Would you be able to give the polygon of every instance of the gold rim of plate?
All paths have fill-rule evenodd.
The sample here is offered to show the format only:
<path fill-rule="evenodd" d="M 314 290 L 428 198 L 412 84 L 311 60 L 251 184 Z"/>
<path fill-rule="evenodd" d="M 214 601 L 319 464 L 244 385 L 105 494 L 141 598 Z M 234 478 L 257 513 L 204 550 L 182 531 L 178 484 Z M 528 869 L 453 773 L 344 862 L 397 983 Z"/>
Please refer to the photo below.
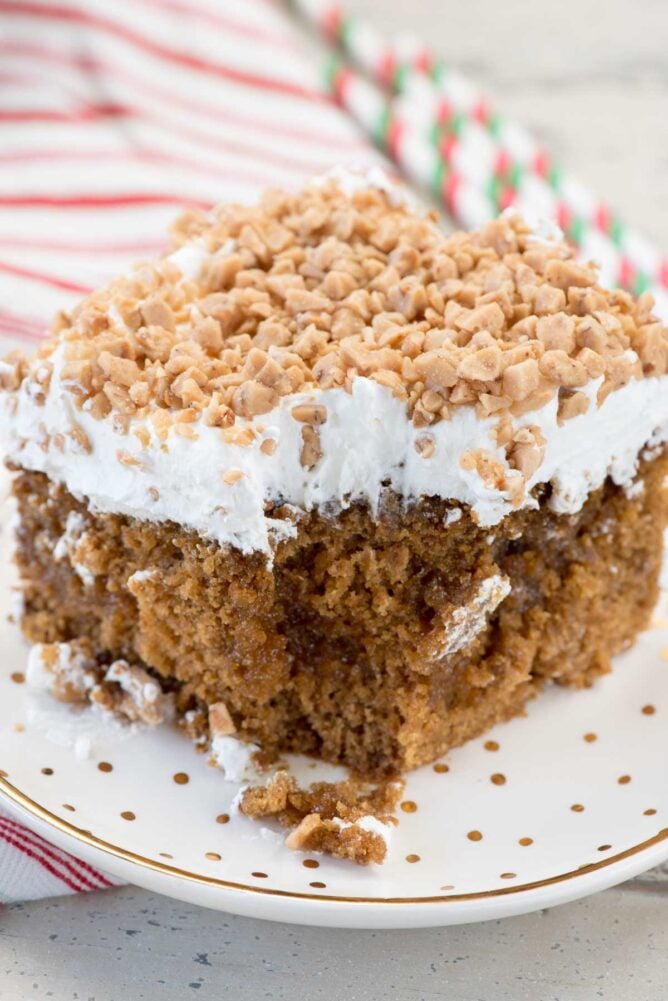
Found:
<path fill-rule="evenodd" d="M 509 896 L 572 880 L 609 867 L 668 840 L 668 828 L 662 828 L 653 836 L 614 855 L 563 873 L 526 883 L 467 893 L 454 893 L 443 895 L 415 897 L 368 897 L 289 891 L 251 885 L 207 876 L 158 861 L 106 841 L 58 816 L 25 794 L 4 777 L 0 777 L 0 793 L 34 817 L 61 832 L 88 846 L 144 868 L 174 877 L 186 879 L 197 884 L 260 895 L 294 899 L 359 904 L 430 904 L 453 903 Z"/>

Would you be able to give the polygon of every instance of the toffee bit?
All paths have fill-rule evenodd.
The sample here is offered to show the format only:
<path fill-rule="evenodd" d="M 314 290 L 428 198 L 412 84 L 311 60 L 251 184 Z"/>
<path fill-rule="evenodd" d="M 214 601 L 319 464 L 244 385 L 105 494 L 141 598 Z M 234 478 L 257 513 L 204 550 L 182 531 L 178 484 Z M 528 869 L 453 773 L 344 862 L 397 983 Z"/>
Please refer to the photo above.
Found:
<path fill-rule="evenodd" d="M 295 194 L 275 190 L 253 206 L 220 206 L 208 217 L 190 214 L 173 228 L 173 251 L 153 264 L 145 264 L 85 299 L 70 315 L 60 315 L 48 341 L 32 364 L 16 353 L 0 364 L 0 391 L 16 392 L 24 380 L 37 403 L 50 391 L 54 350 L 63 345 L 62 384 L 78 406 L 96 420 L 111 416 L 118 433 L 126 433 L 137 414 L 152 421 L 158 441 L 165 442 L 172 423 L 178 437 L 195 440 L 197 423 L 229 430 L 238 418 L 252 423 L 293 393 L 339 388 L 351 393 L 356 378 L 368 377 L 404 403 L 415 428 L 450 419 L 455 408 L 473 406 L 480 417 L 522 416 L 558 397 L 561 423 L 586 411 L 580 391 L 590 379 L 604 377 L 594 407 L 629 380 L 668 372 L 668 331 L 653 314 L 653 298 L 602 289 L 594 266 L 577 263 L 568 244 L 536 241 L 520 218 L 499 219 L 472 233 L 443 234 L 431 216 L 418 216 L 388 192 L 371 186 L 348 195 L 333 178 Z M 327 408 L 317 402 L 293 405 L 291 416 L 304 426 L 301 464 L 313 469 L 321 455 L 316 429 L 327 421 Z M 72 444 L 86 453 L 92 446 L 83 431 L 72 428 Z"/>
<path fill-rule="evenodd" d="M 239 482 L 245 475 L 242 471 L 238 470 L 230 470 L 222 474 L 222 480 L 225 484 L 229 485 L 233 485 Z"/>
<path fill-rule="evenodd" d="M 309 470 L 313 469 L 321 459 L 323 454 L 321 446 L 320 437 L 317 430 L 309 425 L 305 425 L 302 429 L 301 433 L 302 445 L 300 452 L 300 462 L 303 467 Z"/>
<path fill-rule="evenodd" d="M 93 447 L 89 437 L 83 429 L 77 424 L 73 424 L 70 430 L 69 434 L 72 444 L 72 449 L 76 452 L 89 454 L 93 452 Z"/>

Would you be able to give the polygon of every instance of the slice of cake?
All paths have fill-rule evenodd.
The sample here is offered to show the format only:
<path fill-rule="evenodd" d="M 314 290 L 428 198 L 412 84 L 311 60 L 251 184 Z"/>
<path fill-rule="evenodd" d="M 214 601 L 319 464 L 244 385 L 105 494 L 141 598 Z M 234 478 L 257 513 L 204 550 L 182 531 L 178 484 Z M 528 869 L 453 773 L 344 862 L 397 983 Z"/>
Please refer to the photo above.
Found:
<path fill-rule="evenodd" d="M 241 774 L 247 756 L 304 752 L 347 765 L 368 777 L 416 767 L 518 712 L 547 681 L 587 686 L 644 627 L 655 600 L 661 555 L 668 428 L 668 333 L 652 314 L 652 299 L 600 288 L 594 266 L 575 263 L 566 244 L 534 236 L 518 218 L 502 218 L 476 233 L 444 236 L 433 219 L 414 214 L 384 181 L 342 175 L 314 183 L 298 194 L 270 190 L 257 206 L 221 205 L 208 217 L 190 213 L 175 226 L 173 251 L 154 264 L 143 264 L 56 321 L 52 336 L 30 362 L 17 356 L 2 363 L 2 427 L 20 513 L 17 556 L 24 592 L 23 630 L 38 647 L 36 677 L 63 696 L 125 708 L 130 716 L 157 721 L 175 713 L 232 774 Z"/>

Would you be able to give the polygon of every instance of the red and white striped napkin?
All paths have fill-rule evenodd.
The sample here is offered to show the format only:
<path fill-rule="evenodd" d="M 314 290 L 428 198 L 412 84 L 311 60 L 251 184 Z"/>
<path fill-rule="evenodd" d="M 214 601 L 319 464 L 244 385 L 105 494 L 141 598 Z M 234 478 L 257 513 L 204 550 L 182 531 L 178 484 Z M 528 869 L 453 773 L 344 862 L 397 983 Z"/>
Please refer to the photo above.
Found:
<path fill-rule="evenodd" d="M 119 884 L 116 880 L 103 874 L 88 864 L 60 850 L 0 810 L 0 904 L 57 896 L 70 893 L 107 888 Z"/>
<path fill-rule="evenodd" d="M 380 159 L 354 123 L 324 92 L 314 42 L 304 36 L 281 7 L 266 0 L 130 0 L 112 4 L 103 0 L 0 0 L 0 356 L 14 346 L 29 347 L 41 338 L 53 315 L 140 258 L 157 254 L 165 244 L 167 225 L 183 206 L 207 206 L 222 200 L 251 200 L 267 185 L 297 186 L 309 176 L 342 162 L 362 166 Z M 26 900 L 109 886 L 114 882 L 87 864 L 65 854 L 0 811 L 0 901 Z"/>
<path fill-rule="evenodd" d="M 325 95 L 315 42 L 301 33 L 280 5 L 263 0 L 125 0 L 111 5 L 103 0 L 0 0 L 0 338 L 24 342 L 38 340 L 53 314 L 138 259 L 157 254 L 165 244 L 166 227 L 183 206 L 208 206 L 224 199 L 250 200 L 269 184 L 293 186 L 336 163 L 363 164 L 379 158 L 353 122 Z"/>

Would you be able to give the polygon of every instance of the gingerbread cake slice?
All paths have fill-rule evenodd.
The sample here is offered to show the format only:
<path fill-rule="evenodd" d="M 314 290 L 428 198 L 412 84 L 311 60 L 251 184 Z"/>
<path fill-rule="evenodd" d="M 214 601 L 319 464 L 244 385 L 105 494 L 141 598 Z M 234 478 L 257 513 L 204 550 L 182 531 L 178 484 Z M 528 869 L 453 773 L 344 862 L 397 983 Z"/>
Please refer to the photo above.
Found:
<path fill-rule="evenodd" d="M 654 605 L 661 554 L 668 431 L 668 332 L 652 313 L 653 299 L 599 287 L 595 265 L 575 263 L 565 242 L 533 233 L 519 218 L 503 217 L 478 232 L 445 236 L 433 217 L 417 214 L 383 177 L 336 174 L 294 194 L 272 189 L 255 206 L 221 205 L 208 216 L 189 213 L 173 229 L 173 249 L 156 263 L 143 264 L 57 319 L 50 338 L 30 361 L 14 355 L 0 366 L 3 439 L 18 501 L 17 558 L 23 589 L 22 629 L 33 644 L 32 677 L 60 697 L 93 701 L 155 723 L 177 715 L 233 778 L 242 774 L 247 755 L 304 752 L 348 765 L 364 776 L 383 776 L 420 765 L 516 713 L 548 681 L 581 687 L 609 668 L 610 656 L 632 643 Z"/>

